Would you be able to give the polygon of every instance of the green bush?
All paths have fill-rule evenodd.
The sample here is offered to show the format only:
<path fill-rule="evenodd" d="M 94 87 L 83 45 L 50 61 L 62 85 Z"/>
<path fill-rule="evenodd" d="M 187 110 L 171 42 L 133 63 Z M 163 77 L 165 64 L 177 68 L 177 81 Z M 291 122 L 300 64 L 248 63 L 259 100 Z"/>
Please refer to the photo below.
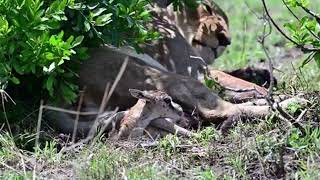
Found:
<path fill-rule="evenodd" d="M 32 93 L 39 92 L 42 97 L 63 97 L 53 100 L 62 100 L 70 103 L 74 101 L 77 96 L 78 87 L 75 83 L 76 76 L 76 71 L 79 60 L 87 58 L 86 47 L 98 46 L 102 44 L 111 44 L 116 46 L 129 45 L 135 47 L 139 44 L 158 37 L 157 33 L 146 28 L 145 24 L 150 20 L 150 15 L 145 7 L 150 2 L 147 0 L 78 0 L 13 0 L 0 0 L 0 89 L 5 90 L 11 87 L 20 87 Z"/>

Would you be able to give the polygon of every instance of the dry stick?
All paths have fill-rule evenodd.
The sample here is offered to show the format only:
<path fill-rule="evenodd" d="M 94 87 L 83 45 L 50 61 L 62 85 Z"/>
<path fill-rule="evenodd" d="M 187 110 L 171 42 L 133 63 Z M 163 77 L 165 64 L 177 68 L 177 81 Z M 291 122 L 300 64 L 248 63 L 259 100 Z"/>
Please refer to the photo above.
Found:
<path fill-rule="evenodd" d="M 77 133 L 79 119 L 80 115 L 79 113 L 81 109 L 83 101 L 84 94 L 85 90 L 85 87 L 84 90 L 80 92 L 80 97 L 77 109 L 78 114 L 77 112 L 74 125 L 72 137 L 71 143 L 72 141 L 72 145 L 75 141 L 75 140 Z"/>
<path fill-rule="evenodd" d="M 20 152 L 18 153 L 21 159 L 21 162 L 22 166 L 21 164 L 24 174 L 25 178 L 27 176 L 26 169 L 26 165 L 24 161 L 24 159 L 21 153 Z"/>
<path fill-rule="evenodd" d="M 129 60 L 129 56 L 127 56 L 124 61 L 115 80 L 110 90 L 106 99 L 104 103 L 105 103 L 104 105 L 105 107 L 108 102 L 110 98 L 113 93 L 113 92 L 118 84 L 121 78 L 124 73 L 127 66 Z"/>
<path fill-rule="evenodd" d="M 103 114 L 103 112 L 106 107 L 107 103 L 106 101 L 109 93 L 110 83 L 108 82 L 105 88 L 104 95 L 100 105 L 99 112 L 98 110 L 99 116 L 102 112 Z"/>
<path fill-rule="evenodd" d="M 5 125 L 6 124 L 2 124 L 2 126 L 0 128 L 0 132 L 1 132 Z"/>
<path fill-rule="evenodd" d="M 40 133 L 41 123 L 43 111 L 43 100 L 41 100 L 40 103 L 39 113 L 38 115 L 37 128 L 36 132 L 35 147 L 37 148 L 39 144 L 39 139 Z"/>
<path fill-rule="evenodd" d="M 33 171 L 32 179 L 35 180 L 37 179 L 36 176 L 37 162 L 36 162 L 35 166 L 32 168 L 34 168 Z"/>
<path fill-rule="evenodd" d="M 8 96 L 10 100 L 15 104 L 15 103 L 9 95 L 2 89 L 0 89 L 1 99 L 2 107 L 3 111 L 7 126 L 8 126 L 8 130 L 10 134 L 11 137 L 13 137 L 12 131 L 10 125 L 7 115 L 5 107 L 5 102 L 4 104 L 5 99 L 7 102 L 7 98 Z"/>
<path fill-rule="evenodd" d="M 79 112 L 71 110 L 69 110 L 61 108 L 51 106 L 47 105 L 43 105 L 43 109 L 46 109 L 56 111 L 70 114 L 77 115 L 77 114 L 85 116 L 88 115 L 98 115 L 98 111 L 83 112 Z"/>
<path fill-rule="evenodd" d="M 0 161 L 0 164 L 5 167 L 19 174 L 21 173 L 16 169 Z"/>
<path fill-rule="evenodd" d="M 103 98 L 100 105 L 97 117 L 96 117 L 94 125 L 90 130 L 91 133 L 91 129 L 92 130 L 96 131 L 98 127 L 97 126 L 102 123 L 101 122 L 99 117 L 103 112 L 106 107 L 107 104 L 106 101 L 107 98 L 109 93 L 110 83 L 108 82 L 105 88 L 105 89 L 104 93 Z M 100 130 L 101 133 L 97 133 L 99 134 L 96 136 L 100 137 L 105 130 L 109 124 L 109 123 L 105 124 L 104 125 Z M 112 112 L 116 113 L 117 111 L 117 109 Z M 94 136 L 95 132 L 91 134 L 93 135 L 91 136 Z M 96 126 L 96 122 L 98 123 Z M 101 121 L 103 119 L 102 117 Z M 110 122 L 112 121 L 111 119 Z"/>
<path fill-rule="evenodd" d="M 306 109 L 304 110 L 303 110 L 296 120 L 298 122 L 300 122 L 307 112 L 309 110 Z"/>

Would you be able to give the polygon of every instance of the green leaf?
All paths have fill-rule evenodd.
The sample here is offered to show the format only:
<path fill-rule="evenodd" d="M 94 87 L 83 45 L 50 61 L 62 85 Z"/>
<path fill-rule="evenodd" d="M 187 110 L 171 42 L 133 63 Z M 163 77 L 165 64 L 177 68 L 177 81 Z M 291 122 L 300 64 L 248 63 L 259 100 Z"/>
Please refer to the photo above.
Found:
<path fill-rule="evenodd" d="M 98 17 L 95 22 L 95 25 L 98 26 L 104 26 L 112 21 L 111 20 L 112 13 L 109 13 Z"/>
<path fill-rule="evenodd" d="M 34 27 L 33 29 L 42 31 L 50 29 L 51 27 L 46 24 L 41 24 L 39 25 Z"/>
<path fill-rule="evenodd" d="M 69 5 L 68 8 L 76 10 L 82 10 L 86 8 L 86 5 L 85 4 L 80 2 L 81 3 L 74 3 L 73 5 Z"/>
<path fill-rule="evenodd" d="M 47 80 L 46 83 L 46 88 L 50 93 L 50 95 L 53 95 L 53 91 L 51 90 L 53 90 L 53 86 L 55 78 L 53 75 L 50 75 Z"/>
<path fill-rule="evenodd" d="M 103 13 L 103 12 L 107 10 L 106 8 L 97 8 L 99 9 L 95 9 L 92 13 L 93 18 L 94 17 L 98 16 Z"/>
<path fill-rule="evenodd" d="M 72 42 L 71 47 L 72 48 L 73 48 L 81 44 L 84 38 L 84 36 L 79 36 Z"/>
<path fill-rule="evenodd" d="M 58 34 L 57 39 L 62 39 L 64 35 L 64 31 L 63 30 Z"/>
<path fill-rule="evenodd" d="M 62 59 L 58 62 L 58 66 L 62 65 L 64 62 L 64 60 Z"/>
<path fill-rule="evenodd" d="M 45 53 L 45 55 L 46 59 L 51 60 L 55 59 L 54 58 L 54 54 L 52 52 L 49 52 Z"/>
<path fill-rule="evenodd" d="M 91 28 L 90 24 L 86 19 L 84 22 L 85 32 L 88 32 Z"/>
<path fill-rule="evenodd" d="M 66 41 L 66 43 L 71 45 L 73 40 L 74 40 L 74 36 L 72 34 Z"/>
<path fill-rule="evenodd" d="M 98 2 L 96 3 L 88 4 L 87 6 L 89 10 L 95 9 L 99 4 Z"/>
<path fill-rule="evenodd" d="M 301 3 L 303 7 L 308 7 L 310 3 L 309 0 L 301 0 Z"/>
<path fill-rule="evenodd" d="M 87 51 L 88 51 L 88 48 L 84 47 L 80 47 L 82 48 L 79 48 L 77 52 L 77 56 L 80 60 L 84 60 L 89 58 L 89 55 Z"/>
<path fill-rule="evenodd" d="M 19 79 L 15 77 L 11 77 L 10 79 L 13 83 L 17 85 L 21 83 L 20 82 Z"/>

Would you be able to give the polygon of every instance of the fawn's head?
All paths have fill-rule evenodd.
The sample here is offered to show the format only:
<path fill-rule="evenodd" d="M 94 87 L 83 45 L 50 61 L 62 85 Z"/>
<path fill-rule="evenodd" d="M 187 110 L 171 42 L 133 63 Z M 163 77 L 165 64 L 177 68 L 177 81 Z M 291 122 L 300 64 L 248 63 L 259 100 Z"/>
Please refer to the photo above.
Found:
<path fill-rule="evenodd" d="M 159 115 L 163 117 L 172 116 L 181 116 L 183 112 L 182 107 L 176 103 L 172 101 L 172 98 L 166 93 L 162 91 L 156 90 L 143 91 L 135 89 L 129 89 L 130 94 L 135 98 L 144 100 L 146 103 L 146 105 L 152 106 L 153 110 L 158 113 L 162 115 Z"/>

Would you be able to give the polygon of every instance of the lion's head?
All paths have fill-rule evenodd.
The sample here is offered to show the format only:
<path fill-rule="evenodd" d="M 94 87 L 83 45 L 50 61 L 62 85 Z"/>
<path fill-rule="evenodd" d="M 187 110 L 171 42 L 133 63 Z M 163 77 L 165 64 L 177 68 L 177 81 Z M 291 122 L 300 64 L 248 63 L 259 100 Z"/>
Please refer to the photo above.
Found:
<path fill-rule="evenodd" d="M 195 8 L 188 7 L 184 7 L 178 11 L 173 11 L 172 5 L 168 6 L 167 8 L 170 13 L 171 20 L 173 20 L 175 24 L 178 28 L 180 32 L 188 42 L 199 54 L 207 63 L 209 63 L 220 55 L 223 51 L 231 42 L 231 38 L 228 25 L 228 19 L 225 13 L 211 0 L 204 0 Z"/>

